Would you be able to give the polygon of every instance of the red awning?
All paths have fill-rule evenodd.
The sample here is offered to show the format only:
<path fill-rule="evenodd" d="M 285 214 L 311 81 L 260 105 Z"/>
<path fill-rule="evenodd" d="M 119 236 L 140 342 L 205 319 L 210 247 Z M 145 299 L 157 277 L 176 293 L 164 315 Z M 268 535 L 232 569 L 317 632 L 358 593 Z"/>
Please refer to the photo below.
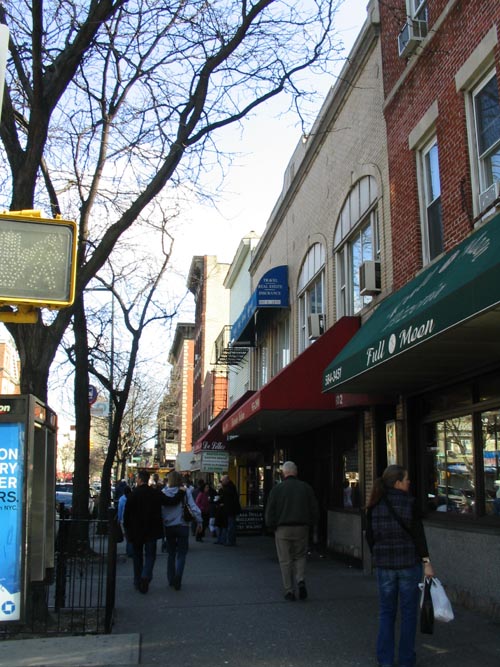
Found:
<path fill-rule="evenodd" d="M 343 317 L 281 371 L 276 376 L 229 415 L 225 414 L 222 423 L 222 431 L 224 435 L 255 436 L 285 435 L 310 430 L 345 416 L 339 408 L 373 404 L 375 396 L 350 395 L 344 401 L 341 395 L 322 393 L 322 380 L 325 363 L 341 350 L 344 346 L 359 329 L 360 321 L 358 317 Z"/>
<path fill-rule="evenodd" d="M 228 408 L 219 413 L 211 425 L 197 441 L 193 444 L 193 452 L 198 453 L 202 451 L 223 451 L 227 450 L 227 437 L 222 430 L 222 425 L 223 421 L 249 399 L 256 392 L 252 391 L 247 391 Z"/>

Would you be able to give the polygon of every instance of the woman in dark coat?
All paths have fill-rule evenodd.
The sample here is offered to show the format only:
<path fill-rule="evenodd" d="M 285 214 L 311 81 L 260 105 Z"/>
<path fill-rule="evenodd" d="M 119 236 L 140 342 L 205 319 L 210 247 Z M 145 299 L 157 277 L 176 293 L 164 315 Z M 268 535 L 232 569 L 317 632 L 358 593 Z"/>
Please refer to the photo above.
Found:
<path fill-rule="evenodd" d="M 415 642 L 419 603 L 419 584 L 422 579 L 422 563 L 426 577 L 433 577 L 434 573 L 429 557 L 423 525 L 416 508 L 415 500 L 409 493 L 410 481 L 406 469 L 397 465 L 390 465 L 375 482 L 367 509 L 367 526 L 366 537 L 371 550 L 376 568 L 379 593 L 379 628 L 377 642 L 377 656 L 380 667 L 392 667 L 394 663 L 395 649 L 395 625 L 399 601 L 400 612 L 399 667 L 415 667 Z"/>

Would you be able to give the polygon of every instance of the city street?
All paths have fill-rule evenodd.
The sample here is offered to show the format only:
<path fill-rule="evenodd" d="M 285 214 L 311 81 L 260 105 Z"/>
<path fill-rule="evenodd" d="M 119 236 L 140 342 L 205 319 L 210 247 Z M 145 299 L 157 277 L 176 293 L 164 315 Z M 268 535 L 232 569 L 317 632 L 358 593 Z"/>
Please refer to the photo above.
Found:
<path fill-rule="evenodd" d="M 375 666 L 374 647 L 377 624 L 377 602 L 375 578 L 330 558 L 312 554 L 309 560 L 307 575 L 309 600 L 288 602 L 283 599 L 279 569 L 272 537 L 241 537 L 236 548 L 212 545 L 211 539 L 200 544 L 191 539 L 182 589 L 177 592 L 166 585 L 166 554 L 159 554 L 155 568 L 155 577 L 146 596 L 137 592 L 132 587 L 132 564 L 122 556 L 117 568 L 116 621 L 113 633 L 141 633 L 140 665 L 167 664 L 171 667 L 189 667 L 205 663 L 238 667 L 308 667 L 315 665 L 342 667 Z M 418 635 L 418 667 L 497 667 L 500 663 L 500 623 L 456 607 L 454 622 L 436 624 L 434 635 Z M 444 583 L 447 576 L 440 572 Z"/>

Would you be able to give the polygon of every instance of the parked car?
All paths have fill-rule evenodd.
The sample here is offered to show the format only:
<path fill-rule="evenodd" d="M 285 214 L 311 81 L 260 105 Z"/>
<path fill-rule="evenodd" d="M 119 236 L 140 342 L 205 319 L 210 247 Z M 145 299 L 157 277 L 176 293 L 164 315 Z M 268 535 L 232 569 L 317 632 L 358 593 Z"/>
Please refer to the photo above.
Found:
<path fill-rule="evenodd" d="M 58 490 L 56 488 L 56 511 L 59 518 L 70 518 L 72 515 L 72 502 L 73 496 L 72 491 Z"/>
<path fill-rule="evenodd" d="M 55 487 L 56 491 L 68 492 L 72 493 L 73 489 L 73 483 L 71 482 L 56 482 L 56 483 Z"/>
<path fill-rule="evenodd" d="M 475 494 L 473 489 L 462 489 L 455 487 L 440 485 L 438 488 L 438 511 L 445 511 L 439 509 L 443 504 L 447 503 L 447 511 L 456 511 L 460 513 L 470 513 L 475 502 Z"/>
<path fill-rule="evenodd" d="M 73 511 L 73 484 L 69 483 L 56 483 L 56 509 L 58 516 L 62 516 L 61 505 L 64 505 L 64 518 L 71 518 Z M 97 504 L 91 493 L 89 497 L 88 508 L 90 517 L 95 517 L 97 513 Z"/>

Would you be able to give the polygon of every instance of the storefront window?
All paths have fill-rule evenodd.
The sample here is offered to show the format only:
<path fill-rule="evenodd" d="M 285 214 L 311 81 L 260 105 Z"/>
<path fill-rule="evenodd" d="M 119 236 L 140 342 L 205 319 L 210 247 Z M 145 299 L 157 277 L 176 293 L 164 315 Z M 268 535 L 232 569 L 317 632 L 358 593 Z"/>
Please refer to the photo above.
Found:
<path fill-rule="evenodd" d="M 485 511 L 487 515 L 500 516 L 500 410 L 492 410 L 481 413 L 481 417 L 484 471 L 485 507 Z"/>
<path fill-rule="evenodd" d="M 472 438 L 472 415 L 468 415 L 460 417 L 436 422 L 428 427 L 427 447 L 430 454 L 428 484 L 428 496 L 430 508 L 439 512 L 447 512 L 467 514 L 472 512 L 475 501 L 475 477 Z"/>
<path fill-rule="evenodd" d="M 344 509 L 355 509 L 360 507 L 361 502 L 359 484 L 359 468 L 358 449 L 357 442 L 354 442 L 351 448 L 344 451 L 342 456 L 343 470 L 343 483 L 342 501 Z"/>
<path fill-rule="evenodd" d="M 239 466 L 239 481 L 240 503 L 243 508 L 254 507 L 262 507 L 264 503 L 264 467 L 255 465 Z"/>
<path fill-rule="evenodd" d="M 484 402 L 498 400 L 498 374 L 479 379 L 474 383 L 460 385 L 440 394 L 426 395 L 422 404 L 426 412 L 425 437 L 425 490 L 429 511 L 444 512 L 454 515 L 466 515 L 500 517 L 500 408 L 495 406 L 485 411 Z M 455 413 L 468 403 L 468 409 L 461 415 Z M 449 418 L 441 412 L 455 412 Z"/>

